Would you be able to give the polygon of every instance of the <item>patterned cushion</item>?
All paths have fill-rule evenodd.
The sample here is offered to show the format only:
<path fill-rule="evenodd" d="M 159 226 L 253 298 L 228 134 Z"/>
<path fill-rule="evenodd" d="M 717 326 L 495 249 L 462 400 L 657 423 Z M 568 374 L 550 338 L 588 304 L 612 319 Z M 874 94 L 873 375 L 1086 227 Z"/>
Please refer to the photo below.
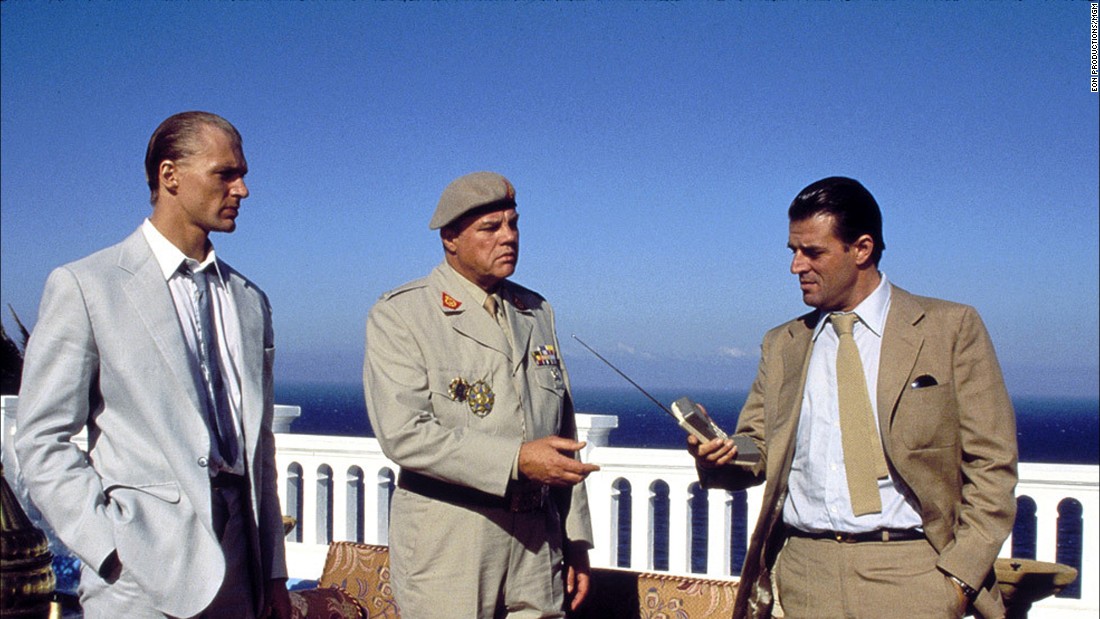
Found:
<path fill-rule="evenodd" d="M 603 568 L 592 568 L 592 591 L 579 612 L 570 614 L 571 619 L 727 619 L 731 616 L 738 581 Z M 318 588 L 334 587 L 355 598 L 367 619 L 400 619 L 399 613 L 391 591 L 387 546 L 334 541 L 330 546 Z"/>
<path fill-rule="evenodd" d="M 343 541 L 331 543 L 318 587 L 339 587 L 356 599 L 359 605 L 364 610 L 366 619 L 399 619 L 400 615 L 391 590 L 387 547 Z"/>
<path fill-rule="evenodd" d="M 731 616 L 737 588 L 737 581 L 602 568 L 593 568 L 591 594 L 578 613 L 571 615 L 574 619 L 699 619 L 719 618 L 726 619 Z"/>
<path fill-rule="evenodd" d="M 289 593 L 292 609 L 292 619 L 362 619 L 366 616 L 355 598 L 338 588 L 315 588 L 317 589 L 292 591 Z"/>

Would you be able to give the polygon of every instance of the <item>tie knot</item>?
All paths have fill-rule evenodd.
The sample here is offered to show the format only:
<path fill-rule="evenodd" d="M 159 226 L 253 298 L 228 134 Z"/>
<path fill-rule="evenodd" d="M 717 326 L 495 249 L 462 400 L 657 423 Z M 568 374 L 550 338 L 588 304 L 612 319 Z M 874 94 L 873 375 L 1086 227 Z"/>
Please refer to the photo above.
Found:
<path fill-rule="evenodd" d="M 205 278 L 207 270 L 198 263 L 189 259 L 180 264 L 178 271 L 183 275 L 195 279 Z"/>
<path fill-rule="evenodd" d="M 497 316 L 498 308 L 498 303 L 497 298 L 495 294 L 491 294 L 487 296 L 483 306 L 488 313 L 495 318 Z"/>
<path fill-rule="evenodd" d="M 853 334 L 854 323 L 858 320 L 858 316 L 854 313 L 832 313 L 830 319 L 838 336 L 849 335 Z"/>

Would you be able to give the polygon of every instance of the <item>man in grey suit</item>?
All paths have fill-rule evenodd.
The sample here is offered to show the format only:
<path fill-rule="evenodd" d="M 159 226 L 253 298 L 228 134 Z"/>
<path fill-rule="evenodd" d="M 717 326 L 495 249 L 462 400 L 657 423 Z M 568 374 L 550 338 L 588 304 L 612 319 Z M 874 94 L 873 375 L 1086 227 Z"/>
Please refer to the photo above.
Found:
<path fill-rule="evenodd" d="M 54 270 L 46 283 L 38 319 L 28 344 L 17 416 L 16 451 L 29 495 L 61 539 L 82 561 L 79 594 L 86 618 L 289 616 L 282 526 L 274 460 L 272 367 L 274 352 L 270 308 L 265 293 L 217 257 L 207 235 L 214 231 L 233 232 L 241 202 L 249 193 L 244 181 L 247 168 L 238 131 L 222 117 L 203 112 L 185 112 L 166 119 L 151 136 L 144 163 L 153 207 L 151 216 L 123 242 Z M 87 454 L 72 442 L 73 436 L 87 428 Z"/>
<path fill-rule="evenodd" d="M 911 294 L 892 285 L 877 267 L 884 246 L 880 209 L 871 194 L 856 180 L 833 176 L 807 186 L 789 206 L 791 272 L 798 276 L 804 302 L 816 310 L 766 333 L 758 372 L 736 430 L 754 440 L 764 457 L 757 465 L 733 464 L 737 451 L 732 440 L 688 441 L 704 486 L 740 489 L 766 480 L 762 508 L 741 575 L 733 617 L 770 617 L 774 606 L 781 606 L 786 617 L 960 617 L 968 609 L 981 617 L 1000 617 L 1005 611 L 991 568 L 1014 522 L 1017 451 L 1014 414 L 989 335 L 974 308 Z M 850 435 L 866 430 L 856 441 Z"/>
<path fill-rule="evenodd" d="M 541 296 L 506 279 L 514 273 L 520 246 L 514 186 L 498 173 L 478 172 L 458 178 L 445 189 L 429 227 L 440 230 L 445 259 L 431 274 L 384 294 L 371 310 L 367 324 L 364 382 L 369 419 L 386 455 L 402 467 L 392 505 L 390 540 L 391 574 L 395 598 L 403 616 L 425 618 L 563 617 L 566 603 L 576 609 L 588 592 L 591 528 L 583 479 L 598 467 L 581 463 L 574 454 L 585 445 L 576 441 L 572 399 L 549 304 Z"/>

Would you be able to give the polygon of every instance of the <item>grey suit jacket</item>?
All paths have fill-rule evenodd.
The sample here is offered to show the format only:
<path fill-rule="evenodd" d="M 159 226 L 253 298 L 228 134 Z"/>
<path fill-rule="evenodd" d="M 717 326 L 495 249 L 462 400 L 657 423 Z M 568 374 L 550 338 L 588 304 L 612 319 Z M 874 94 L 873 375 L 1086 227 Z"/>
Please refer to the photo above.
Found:
<path fill-rule="evenodd" d="M 493 318 L 453 278 L 460 277 L 443 263 L 428 276 L 384 294 L 372 309 L 367 324 L 367 350 L 364 367 L 364 386 L 370 422 L 384 452 L 402 468 L 499 496 L 504 496 L 514 460 L 522 442 L 552 435 L 576 437 L 573 403 L 554 328 L 552 308 L 541 296 L 506 280 L 500 294 L 507 305 L 516 353 Z M 566 539 L 591 544 L 592 534 L 584 483 L 569 489 L 554 489 L 555 501 L 564 521 Z M 467 403 L 450 397 L 450 384 L 458 377 L 470 384 L 480 380 L 491 387 L 496 398 L 491 412 L 481 418 L 472 413 Z M 541 365 L 532 353 L 547 352 Z"/>
<path fill-rule="evenodd" d="M 981 616 L 996 617 L 1005 613 L 991 566 L 1014 524 L 1017 451 L 1014 413 L 988 333 L 976 311 L 971 307 L 911 294 L 893 286 L 891 306 L 884 331 L 878 383 L 878 413 L 884 448 L 892 475 L 902 480 L 916 495 L 927 538 L 939 553 L 938 567 L 981 589 L 973 609 Z M 739 489 L 767 480 L 761 510 L 742 573 L 733 617 L 769 617 L 772 603 L 770 570 L 783 543 L 782 511 L 794 448 L 816 311 L 768 331 L 764 339 L 758 373 L 739 419 L 737 432 L 751 436 L 759 445 L 765 458 L 753 469 L 730 466 L 714 473 L 700 473 L 705 486 Z M 933 375 L 938 385 L 921 388 L 910 387 L 916 376 Z"/>
<path fill-rule="evenodd" d="M 212 527 L 211 492 L 207 465 L 210 446 L 200 395 L 189 366 L 191 362 L 171 296 L 151 250 L 139 229 L 119 244 L 54 270 L 47 280 L 36 325 L 28 343 L 17 416 L 16 451 L 30 496 L 67 546 L 87 565 L 97 570 L 113 550 L 159 610 L 172 616 L 188 616 L 198 613 L 213 599 L 223 579 L 226 564 Z M 251 482 L 253 573 L 260 578 L 286 577 L 286 570 L 274 459 L 272 366 L 274 354 L 270 308 L 263 292 L 226 264 L 219 263 L 241 320 L 241 408 L 246 468 Z M 71 442 L 72 436 L 88 428 L 87 455 Z"/>

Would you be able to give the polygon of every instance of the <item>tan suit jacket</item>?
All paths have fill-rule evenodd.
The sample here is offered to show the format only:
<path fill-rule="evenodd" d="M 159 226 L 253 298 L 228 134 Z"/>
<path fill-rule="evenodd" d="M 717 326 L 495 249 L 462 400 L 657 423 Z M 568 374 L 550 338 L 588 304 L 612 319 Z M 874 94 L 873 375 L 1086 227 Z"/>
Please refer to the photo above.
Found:
<path fill-rule="evenodd" d="M 158 610 L 173 616 L 192 616 L 208 606 L 222 582 L 226 564 L 212 525 L 210 477 L 207 466 L 210 446 L 200 388 L 196 385 L 188 351 L 168 286 L 140 229 L 119 244 L 52 271 L 43 293 L 38 320 L 28 343 L 18 409 L 15 448 L 29 495 L 66 545 L 87 565 L 96 571 L 113 550 Z M 272 366 L 274 349 L 270 308 L 264 292 L 224 263 L 220 263 L 240 319 L 241 420 L 253 518 L 249 530 L 253 575 L 260 579 L 286 577 L 282 526 L 274 459 Z M 87 455 L 70 440 L 85 427 L 89 430 Z M 262 604 L 262 583 L 257 582 L 257 603 Z"/>
<path fill-rule="evenodd" d="M 939 554 L 938 567 L 981 589 L 972 607 L 979 616 L 1000 617 L 1005 611 L 991 566 L 1014 524 L 1017 451 L 1014 413 L 988 332 L 972 307 L 910 294 L 893 286 L 891 305 L 883 336 L 878 383 L 878 417 L 891 475 L 902 480 L 915 494 L 928 540 Z M 762 508 L 743 568 L 733 617 L 769 617 L 772 604 L 771 569 L 784 540 L 782 512 L 793 453 L 812 334 L 818 315 L 815 311 L 769 331 L 764 339 L 758 373 L 739 419 L 737 432 L 754 438 L 765 457 L 753 470 L 732 466 L 700 476 L 706 486 L 739 489 L 766 481 Z M 916 376 L 933 376 L 939 384 L 921 388 L 910 387 Z"/>

